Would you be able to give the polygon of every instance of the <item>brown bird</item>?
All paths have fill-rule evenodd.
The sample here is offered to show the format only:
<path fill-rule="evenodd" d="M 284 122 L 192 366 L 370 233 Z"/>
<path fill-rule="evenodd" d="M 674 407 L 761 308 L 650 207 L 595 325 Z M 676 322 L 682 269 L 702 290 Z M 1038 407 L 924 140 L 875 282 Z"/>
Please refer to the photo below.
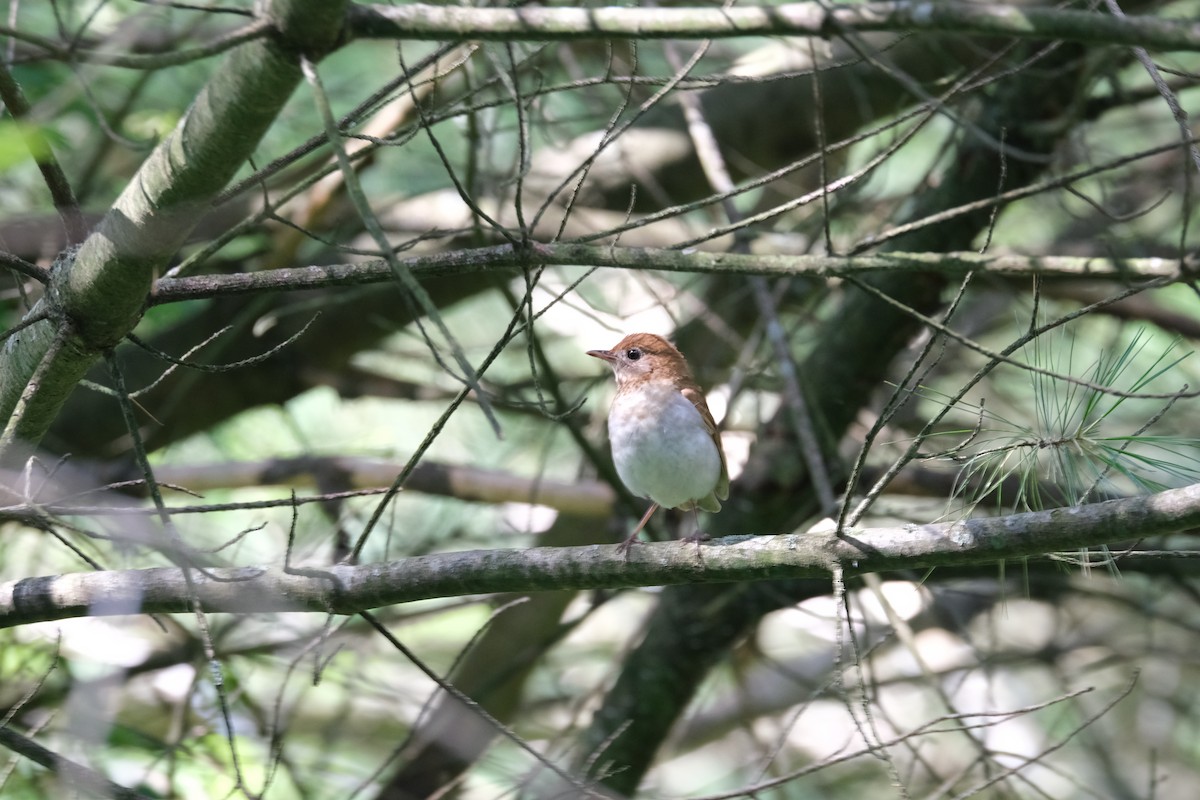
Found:
<path fill-rule="evenodd" d="M 618 547 L 627 555 L 641 530 L 658 507 L 717 512 L 728 495 L 729 481 L 727 466 L 715 422 L 683 355 L 665 339 L 650 333 L 629 334 L 610 350 L 589 350 L 587 354 L 607 361 L 613 370 L 619 387 L 608 417 L 612 453 L 617 473 L 630 491 L 653 502 L 629 538 Z M 699 541 L 703 534 L 688 538 Z"/>

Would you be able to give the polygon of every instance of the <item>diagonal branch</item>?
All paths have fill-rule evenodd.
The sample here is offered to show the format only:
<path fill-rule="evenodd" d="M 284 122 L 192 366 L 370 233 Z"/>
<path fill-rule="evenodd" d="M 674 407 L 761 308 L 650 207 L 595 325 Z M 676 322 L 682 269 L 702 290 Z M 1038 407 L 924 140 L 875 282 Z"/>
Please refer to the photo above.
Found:
<path fill-rule="evenodd" d="M 31 313 L 54 312 L 46 322 L 36 325 L 4 352 L 0 365 L 0 419 L 8 419 L 24 394 L 25 410 L 13 433 L 25 441 L 39 442 L 71 390 L 100 353 L 118 343 L 138 322 L 155 275 L 161 273 L 193 228 L 207 206 L 249 156 L 300 80 L 299 52 L 322 53 L 337 42 L 343 5 L 312 0 L 275 0 L 266 10 L 280 37 L 254 41 L 229 53 L 172 134 L 153 152 L 95 230 L 72 258 L 53 271 L 51 288 Z M 66 318 L 73 326 L 62 345 L 46 359 Z M 42 374 L 39 385 L 29 386 L 36 369 Z"/>

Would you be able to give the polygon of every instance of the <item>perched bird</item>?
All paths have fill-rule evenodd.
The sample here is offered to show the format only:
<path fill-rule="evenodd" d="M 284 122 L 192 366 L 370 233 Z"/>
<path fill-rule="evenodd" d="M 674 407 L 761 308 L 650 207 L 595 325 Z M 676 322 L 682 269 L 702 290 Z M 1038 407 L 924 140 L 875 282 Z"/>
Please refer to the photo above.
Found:
<path fill-rule="evenodd" d="M 727 467 L 715 421 L 682 353 L 666 340 L 650 333 L 629 334 L 610 350 L 589 350 L 587 354 L 610 363 L 619 386 L 608 417 L 612 454 L 618 475 L 632 493 L 652 500 L 652 504 L 628 539 L 619 546 L 627 555 L 638 535 L 658 507 L 717 512 L 728 495 L 729 481 Z M 702 533 L 690 538 L 700 541 Z"/>

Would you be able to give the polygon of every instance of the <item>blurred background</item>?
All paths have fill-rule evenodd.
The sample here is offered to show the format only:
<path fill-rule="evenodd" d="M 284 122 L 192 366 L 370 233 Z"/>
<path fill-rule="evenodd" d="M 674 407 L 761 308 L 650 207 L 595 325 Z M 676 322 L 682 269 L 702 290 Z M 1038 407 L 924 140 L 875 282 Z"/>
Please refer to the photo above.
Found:
<path fill-rule="evenodd" d="M 189 242 L 172 255 L 135 334 L 115 349 L 149 458 L 180 539 L 214 565 L 318 568 L 464 550 L 617 543 L 646 508 L 615 480 L 605 430 L 612 374 L 586 353 L 640 330 L 669 336 L 687 356 L 720 426 L 734 484 L 722 514 L 699 519 L 711 536 L 802 532 L 825 517 L 860 526 L 951 521 L 1132 497 L 1198 482 L 1198 293 L 1187 269 L 1196 234 L 1195 54 L 921 28 L 870 34 L 833 24 L 826 38 L 582 38 L 565 42 L 493 37 L 462 7 L 472 29 L 453 39 L 415 41 L 357 28 L 318 64 L 323 91 L 302 81 L 232 184 L 199 207 Z M 403 651 L 363 618 L 278 613 L 142 615 L 17 624 L 0 632 L 0 725 L 142 796 L 310 798 L 555 797 L 617 797 L 1194 798 L 1200 790 L 1200 714 L 1194 690 L 1200 622 L 1194 531 L 1134 542 L 1114 531 L 1110 549 L 852 579 L 440 598 L 377 610 Z M 0 28 L 4 61 L 30 108 L 0 118 L 0 250 L 48 269 L 69 244 L 25 135 L 35 130 L 60 162 L 90 227 L 100 219 L 229 58 L 195 51 L 252 23 L 252 3 L 11 3 Z M 0 546 L 0 580 L 178 564 L 154 518 L 110 372 L 101 364 L 74 390 L 23 473 L 9 475 Z M 0 751 L 0 796 L 57 797 L 65 779 L 13 751 Z M 6 324 L 17 325 L 37 300 L 42 285 L 12 270 L 2 283 Z M 248 293 L 187 282 L 245 273 L 279 278 Z M 1126 6 L 1125 12 L 1186 21 L 1194 2 Z M 352 168 L 340 168 L 319 116 L 328 100 Z M 660 512 L 650 538 L 673 538 L 692 517 Z M 391 276 L 380 235 L 428 296 Z M 303 284 L 296 267 L 361 277 Z M 637 266 L 611 266 L 627 248 L 654 248 Z M 893 256 L 890 269 L 864 268 L 853 256 Z"/>

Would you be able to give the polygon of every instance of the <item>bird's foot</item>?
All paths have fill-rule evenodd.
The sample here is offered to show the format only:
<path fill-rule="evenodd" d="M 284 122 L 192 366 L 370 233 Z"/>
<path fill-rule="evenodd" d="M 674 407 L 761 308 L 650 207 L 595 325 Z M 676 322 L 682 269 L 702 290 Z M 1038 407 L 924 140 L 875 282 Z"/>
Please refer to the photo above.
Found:
<path fill-rule="evenodd" d="M 628 561 L 633 545 L 639 543 L 638 535 L 641 530 L 635 532 L 625 540 L 617 545 L 618 552 L 622 554 L 625 560 Z"/>
<path fill-rule="evenodd" d="M 700 546 L 702 543 L 711 539 L 709 535 L 703 531 L 697 530 L 696 532 L 679 540 L 685 543 L 695 543 L 697 556 L 699 559 L 703 560 L 703 555 Z"/>

